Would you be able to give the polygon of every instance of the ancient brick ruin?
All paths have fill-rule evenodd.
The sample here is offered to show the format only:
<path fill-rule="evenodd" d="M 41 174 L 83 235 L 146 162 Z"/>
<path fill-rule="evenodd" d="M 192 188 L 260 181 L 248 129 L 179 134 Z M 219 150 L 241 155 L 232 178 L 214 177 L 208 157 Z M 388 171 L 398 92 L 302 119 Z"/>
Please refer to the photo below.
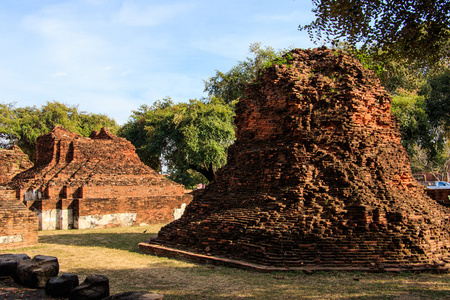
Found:
<path fill-rule="evenodd" d="M 218 171 L 215 181 L 209 184 L 203 193 L 196 195 L 181 218 L 163 227 L 155 238 L 139 245 L 142 251 L 153 254 L 221 258 L 225 261 L 283 268 L 292 268 L 386 270 L 391 268 L 417 270 L 436 268 L 448 268 L 450 244 L 449 221 L 450 211 L 425 195 L 423 188 L 413 179 L 409 165 L 409 158 L 401 144 L 398 127 L 390 112 L 390 98 L 374 76 L 357 61 L 341 52 L 321 48 L 312 50 L 293 50 L 282 63 L 266 68 L 255 82 L 248 86 L 246 96 L 236 106 L 237 141 L 229 148 L 227 165 Z"/>
<path fill-rule="evenodd" d="M 24 171 L 32 167 L 33 163 L 29 159 L 27 155 L 23 153 L 21 149 L 17 146 L 13 146 L 12 148 L 8 149 L 0 149 L 0 186 L 5 186 L 15 175 Z"/>
<path fill-rule="evenodd" d="M 7 249 L 18 248 L 36 245 L 38 238 L 38 219 L 35 214 L 28 210 L 24 204 L 16 198 L 16 192 L 13 190 L 8 190 L 6 186 L 15 175 L 33 166 L 27 155 L 23 153 L 19 147 L 14 146 L 9 149 L 0 149 L 0 250 Z"/>
<path fill-rule="evenodd" d="M 124 138 L 120 138 L 110 133 L 104 128 L 99 132 L 94 131 L 88 139 L 58 126 L 48 133 L 38 138 L 36 149 L 36 164 L 31 168 L 15 176 L 8 185 L 17 191 L 19 199 L 24 200 L 28 207 L 39 214 L 39 229 L 41 230 L 122 226 L 168 222 L 173 220 L 174 211 L 190 201 L 190 197 L 184 195 L 184 187 L 167 179 L 142 163 L 135 152 L 134 146 Z"/>

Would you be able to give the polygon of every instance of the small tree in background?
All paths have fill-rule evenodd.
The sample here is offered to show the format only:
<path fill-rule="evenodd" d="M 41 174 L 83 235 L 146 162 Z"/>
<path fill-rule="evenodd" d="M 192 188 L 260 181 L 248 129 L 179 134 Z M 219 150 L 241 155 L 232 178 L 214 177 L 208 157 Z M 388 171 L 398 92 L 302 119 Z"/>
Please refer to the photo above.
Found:
<path fill-rule="evenodd" d="M 187 171 L 192 170 L 204 176 L 209 181 L 213 181 L 216 170 L 226 163 L 227 149 L 233 142 L 235 138 L 233 121 L 234 113 L 233 107 L 217 98 L 213 97 L 202 101 L 194 99 L 186 103 L 175 104 L 169 97 L 157 102 L 150 107 L 145 105 L 141 106 L 139 110 L 135 111 L 130 119 L 120 130 L 119 134 L 127 138 L 134 144 L 141 159 L 153 168 L 160 172 L 165 165 L 170 178 L 187 186 L 192 186 L 195 180 L 199 180 L 198 174 Z"/>

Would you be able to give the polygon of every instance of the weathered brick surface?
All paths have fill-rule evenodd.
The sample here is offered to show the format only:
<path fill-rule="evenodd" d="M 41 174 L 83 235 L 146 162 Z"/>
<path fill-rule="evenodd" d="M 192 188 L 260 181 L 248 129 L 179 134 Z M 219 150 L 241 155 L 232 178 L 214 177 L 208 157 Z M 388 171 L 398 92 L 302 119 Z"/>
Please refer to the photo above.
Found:
<path fill-rule="evenodd" d="M 14 145 L 11 149 L 0 149 L 0 186 L 4 186 L 8 184 L 11 179 L 17 174 L 22 172 L 32 167 L 33 163 L 29 159 L 27 155 L 23 153 L 21 149 Z"/>
<path fill-rule="evenodd" d="M 425 195 L 424 189 L 412 177 L 407 154 L 401 145 L 398 127 L 390 112 L 390 98 L 374 76 L 353 58 L 328 49 L 298 50 L 291 51 L 292 59 L 287 58 L 287 65 L 275 65 L 267 69 L 247 89 L 246 97 L 237 104 L 236 111 L 237 141 L 229 148 L 227 165 L 218 171 L 215 181 L 209 184 L 204 192 L 196 195 L 182 217 L 164 227 L 150 243 L 198 253 L 232 258 L 265 265 L 297 267 L 306 266 L 360 266 L 377 267 L 418 266 L 431 267 L 448 262 L 450 245 L 449 222 L 450 211 Z"/>
<path fill-rule="evenodd" d="M 42 212 L 47 212 L 45 218 L 51 222 L 54 218 L 58 219 L 55 224 L 47 228 L 77 227 L 77 218 L 89 216 L 98 220 L 106 215 L 111 221 L 102 220 L 98 226 L 117 226 L 123 223 L 113 221 L 120 214 L 132 220 L 133 224 L 167 222 L 173 220 L 173 211 L 184 203 L 189 203 L 190 197 L 184 194 L 184 187 L 164 177 L 141 162 L 136 153 L 133 145 L 124 138 L 120 138 L 108 132 L 106 127 L 99 132 L 93 132 L 89 138 L 82 137 L 69 131 L 62 127 L 55 127 L 52 131 L 38 138 L 37 142 L 36 163 L 34 167 L 19 174 L 9 184 L 18 191 L 19 198 L 26 200 L 28 208 Z"/>
<path fill-rule="evenodd" d="M 34 213 L 27 209 L 25 205 L 16 199 L 16 192 L 13 190 L 0 189 L 0 250 L 34 246 L 38 243 L 38 218 Z"/>

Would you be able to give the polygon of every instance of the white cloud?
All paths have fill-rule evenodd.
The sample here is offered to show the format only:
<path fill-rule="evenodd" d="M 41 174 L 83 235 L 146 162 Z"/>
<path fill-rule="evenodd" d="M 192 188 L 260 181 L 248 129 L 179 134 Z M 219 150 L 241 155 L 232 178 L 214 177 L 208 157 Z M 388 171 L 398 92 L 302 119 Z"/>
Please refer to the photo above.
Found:
<path fill-rule="evenodd" d="M 65 72 L 56 72 L 58 73 L 54 73 L 49 76 L 56 77 L 66 76 L 68 74 Z"/>
<path fill-rule="evenodd" d="M 121 76 L 125 76 L 132 73 L 132 71 L 130 70 L 126 70 L 128 71 L 125 71 L 120 74 Z"/>
<path fill-rule="evenodd" d="M 236 39 L 236 37 L 232 35 L 222 36 L 210 36 L 202 38 L 192 42 L 192 46 L 199 50 L 211 53 L 220 56 L 236 59 L 244 59 L 246 54 L 248 53 L 248 49 L 250 44 L 248 38 L 240 39 Z"/>
<path fill-rule="evenodd" d="M 128 26 L 151 27 L 169 23 L 181 15 L 185 15 L 192 9 L 192 5 L 180 2 L 161 5 L 149 5 L 149 2 L 143 1 L 125 1 L 120 10 L 116 15 L 117 21 Z"/>

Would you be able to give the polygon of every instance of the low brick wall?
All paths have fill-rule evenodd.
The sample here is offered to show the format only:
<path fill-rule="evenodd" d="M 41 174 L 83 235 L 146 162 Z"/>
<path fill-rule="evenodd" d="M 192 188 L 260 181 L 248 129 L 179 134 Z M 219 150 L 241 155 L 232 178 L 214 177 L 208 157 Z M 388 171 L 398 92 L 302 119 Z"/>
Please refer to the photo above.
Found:
<path fill-rule="evenodd" d="M 127 198 L 123 197 L 117 198 L 96 198 L 78 199 L 76 203 L 78 204 L 77 215 L 75 219 L 78 220 L 74 228 L 83 229 L 81 228 L 104 227 L 125 226 L 149 224 L 166 223 L 174 220 L 174 214 L 175 210 L 181 207 L 183 203 L 188 204 L 193 196 L 187 195 L 182 196 L 175 196 L 141 197 Z"/>
<path fill-rule="evenodd" d="M 450 201 L 449 197 L 450 193 L 450 189 L 426 189 L 426 192 L 429 197 L 444 205 L 449 206 L 450 206 Z"/>
<path fill-rule="evenodd" d="M 27 209 L 25 205 L 16 199 L 14 190 L 0 190 L 0 250 L 10 249 L 34 246 L 38 243 L 38 218 L 34 213 Z"/>
<path fill-rule="evenodd" d="M 192 199 L 191 195 L 187 194 L 182 196 L 128 197 L 106 198 L 96 198 L 62 199 L 56 198 L 42 199 L 38 199 L 26 202 L 28 208 L 36 213 L 39 223 L 39 230 L 85 229 L 90 228 L 115 227 L 131 226 L 148 224 L 167 223 L 174 220 L 175 211 L 181 208 L 183 204 L 189 204 Z"/>

